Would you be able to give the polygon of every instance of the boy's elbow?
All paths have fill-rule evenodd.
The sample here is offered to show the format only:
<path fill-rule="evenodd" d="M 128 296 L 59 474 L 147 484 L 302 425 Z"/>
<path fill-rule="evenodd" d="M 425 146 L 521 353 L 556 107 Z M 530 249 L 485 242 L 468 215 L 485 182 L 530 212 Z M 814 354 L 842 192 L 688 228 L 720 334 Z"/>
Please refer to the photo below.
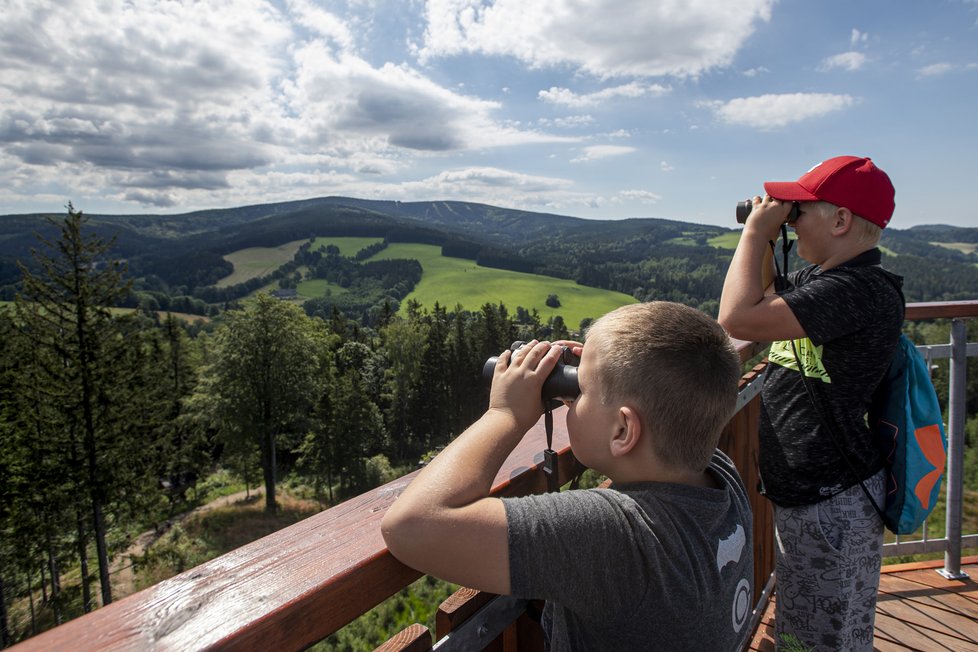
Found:
<path fill-rule="evenodd" d="M 380 524 L 382 536 L 389 551 L 398 559 L 402 559 L 403 550 L 406 546 L 406 542 L 410 540 L 409 529 L 410 531 L 410 519 L 405 516 L 402 510 L 398 509 L 396 503 L 387 512 L 382 519 Z"/>
<path fill-rule="evenodd" d="M 426 521 L 422 513 L 395 502 L 381 520 L 381 534 L 390 553 L 401 562 L 416 569 L 423 570 L 424 565 L 425 537 L 430 528 L 430 524 Z"/>
<path fill-rule="evenodd" d="M 731 337 L 739 339 L 747 339 L 741 332 L 742 326 L 734 316 L 733 314 L 721 310 L 718 316 L 717 321 L 721 326 Z"/>
<path fill-rule="evenodd" d="M 750 311 L 746 310 L 725 310 L 721 309 L 718 314 L 717 321 L 730 337 L 740 340 L 747 341 L 753 341 L 758 339 L 759 333 L 757 319 L 757 315 Z"/>

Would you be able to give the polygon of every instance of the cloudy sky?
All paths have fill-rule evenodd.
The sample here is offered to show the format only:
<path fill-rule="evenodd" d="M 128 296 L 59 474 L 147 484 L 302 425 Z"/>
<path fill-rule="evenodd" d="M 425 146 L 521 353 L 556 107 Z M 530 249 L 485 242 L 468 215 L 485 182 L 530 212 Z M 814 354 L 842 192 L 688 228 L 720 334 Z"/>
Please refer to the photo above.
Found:
<path fill-rule="evenodd" d="M 733 227 L 734 203 L 760 192 L 763 180 L 793 180 L 823 158 L 843 154 L 870 156 L 889 173 L 897 189 L 894 227 L 939 223 L 978 226 L 973 189 L 978 168 L 978 0 L 171 0 L 0 0 L 0 214 L 62 210 L 68 201 L 88 213 L 168 213 L 334 195 L 410 201 L 453 199 L 592 218 L 660 217 Z"/>

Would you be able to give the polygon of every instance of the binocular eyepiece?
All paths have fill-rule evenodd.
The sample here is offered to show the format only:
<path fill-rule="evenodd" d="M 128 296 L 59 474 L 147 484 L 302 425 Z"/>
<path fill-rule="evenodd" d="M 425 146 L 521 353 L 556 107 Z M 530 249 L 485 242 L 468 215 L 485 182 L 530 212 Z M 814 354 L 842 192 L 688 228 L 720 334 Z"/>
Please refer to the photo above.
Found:
<path fill-rule="evenodd" d="M 753 200 L 745 200 L 736 204 L 736 219 L 739 224 L 745 224 L 753 208 Z M 799 202 L 792 202 L 792 206 L 786 220 L 787 224 L 792 224 L 798 219 L 799 211 Z"/>
<path fill-rule="evenodd" d="M 563 351 L 554 368 L 545 380 L 542 389 L 542 398 L 544 402 L 551 400 L 571 400 L 577 397 L 580 393 L 577 374 L 580 357 L 573 354 L 569 347 L 562 347 Z M 494 356 L 487 359 L 483 368 L 483 379 L 487 384 L 491 384 L 498 356 Z M 528 344 L 523 341 L 515 341 L 509 349 L 514 353 Z"/>

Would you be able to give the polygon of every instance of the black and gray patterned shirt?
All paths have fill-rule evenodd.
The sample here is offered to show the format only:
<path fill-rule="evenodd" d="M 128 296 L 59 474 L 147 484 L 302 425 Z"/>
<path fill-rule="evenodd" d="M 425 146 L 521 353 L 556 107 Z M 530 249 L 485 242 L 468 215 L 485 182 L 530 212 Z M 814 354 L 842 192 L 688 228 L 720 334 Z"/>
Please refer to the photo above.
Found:
<path fill-rule="evenodd" d="M 876 247 L 839 266 L 826 271 L 813 264 L 789 276 L 792 287 L 780 292 L 809 337 L 793 341 L 821 411 L 840 440 L 837 445 L 821 420 L 806 391 L 790 341 L 773 342 L 762 397 L 760 428 L 760 469 L 765 495 L 779 506 L 811 505 L 856 484 L 882 469 L 883 463 L 865 420 L 873 392 L 889 366 L 905 317 L 900 277 L 881 269 L 881 252 Z"/>

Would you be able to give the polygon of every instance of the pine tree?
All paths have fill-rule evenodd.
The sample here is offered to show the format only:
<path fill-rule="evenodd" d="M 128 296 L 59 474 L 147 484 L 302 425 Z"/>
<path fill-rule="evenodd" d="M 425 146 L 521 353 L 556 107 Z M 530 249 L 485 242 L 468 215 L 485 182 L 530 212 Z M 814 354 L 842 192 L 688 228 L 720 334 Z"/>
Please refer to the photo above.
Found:
<path fill-rule="evenodd" d="M 131 359 L 120 325 L 109 310 L 129 292 L 122 263 L 110 257 L 111 242 L 83 234 L 84 216 L 69 204 L 67 217 L 62 221 L 50 220 L 60 228 L 60 237 L 53 242 L 39 237 L 45 249 L 32 251 L 37 273 L 21 265 L 23 291 L 16 298 L 17 319 L 35 354 L 33 389 L 46 395 L 37 397 L 33 422 L 40 447 L 46 441 L 49 452 L 72 487 L 74 496 L 84 497 L 86 508 L 76 502 L 78 548 L 83 568 L 87 565 L 86 552 L 89 532 L 95 539 L 102 603 L 111 603 L 106 510 L 119 483 L 130 484 L 125 476 L 140 465 L 128 455 L 138 450 L 119 412 L 132 404 L 129 398 L 140 388 L 127 385 L 132 379 Z"/>
<path fill-rule="evenodd" d="M 346 342 L 338 350 L 336 356 L 337 372 L 330 397 L 333 407 L 329 428 L 333 434 L 333 448 L 337 464 L 341 470 L 341 481 L 346 489 L 361 490 L 365 488 L 365 462 L 367 457 L 382 450 L 387 439 L 381 412 L 372 397 L 369 382 L 373 353 L 366 345 L 358 342 Z"/>
<path fill-rule="evenodd" d="M 170 502 L 171 516 L 177 502 L 185 493 L 187 488 L 195 483 L 209 463 L 208 448 L 205 433 L 187 413 L 186 404 L 197 382 L 196 370 L 191 361 L 191 343 L 181 323 L 171 315 L 167 315 L 161 326 L 159 338 L 152 341 L 155 356 L 159 359 L 161 404 L 163 415 L 158 439 L 157 476 L 163 480 Z"/>

